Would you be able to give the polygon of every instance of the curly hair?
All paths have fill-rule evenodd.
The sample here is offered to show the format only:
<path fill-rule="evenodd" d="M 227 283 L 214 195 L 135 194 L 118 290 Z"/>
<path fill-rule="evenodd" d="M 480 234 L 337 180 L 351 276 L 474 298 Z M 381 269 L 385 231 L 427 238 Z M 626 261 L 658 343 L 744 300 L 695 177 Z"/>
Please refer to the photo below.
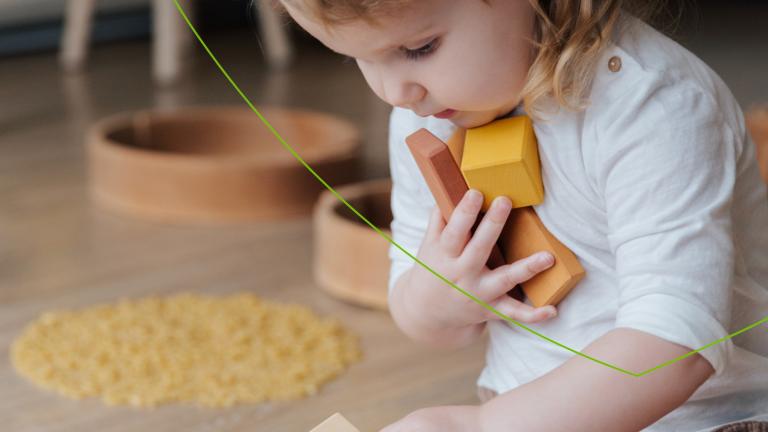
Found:
<path fill-rule="evenodd" d="M 623 11 L 644 20 L 650 20 L 666 8 L 666 0 L 528 0 L 535 11 L 536 19 L 532 44 L 534 51 L 533 61 L 528 73 L 522 93 L 522 101 L 527 112 L 535 117 L 537 101 L 546 96 L 552 96 L 562 106 L 576 111 L 584 109 L 588 104 L 586 97 L 594 75 L 594 65 L 612 38 L 612 34 L 619 23 Z M 381 19 L 395 16 L 415 0 L 278 0 L 279 4 L 285 3 L 314 18 L 327 28 L 359 20 L 363 20 L 372 25 L 380 25 Z M 487 3 L 491 0 L 480 0 Z"/>

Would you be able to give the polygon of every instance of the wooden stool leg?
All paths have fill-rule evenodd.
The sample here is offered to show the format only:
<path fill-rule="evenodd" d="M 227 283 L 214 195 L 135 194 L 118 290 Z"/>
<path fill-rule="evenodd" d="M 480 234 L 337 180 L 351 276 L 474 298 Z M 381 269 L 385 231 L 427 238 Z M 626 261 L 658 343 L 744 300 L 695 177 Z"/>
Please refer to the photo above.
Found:
<path fill-rule="evenodd" d="M 263 36 L 265 55 L 270 68 L 280 69 L 288 66 L 291 62 L 293 58 L 293 50 L 289 38 L 287 24 L 283 23 L 280 16 L 272 4 L 272 0 L 258 0 L 257 4 L 258 6 L 254 13 L 258 13 Z"/>
<path fill-rule="evenodd" d="M 156 83 L 163 85 L 175 82 L 180 75 L 184 48 L 191 46 L 188 42 L 191 33 L 183 19 L 179 14 L 172 0 L 153 0 L 153 75 Z M 191 9 L 191 1 L 180 1 L 186 12 Z"/>
<path fill-rule="evenodd" d="M 68 0 L 66 6 L 64 26 L 62 34 L 61 47 L 59 57 L 61 65 L 67 70 L 73 71 L 81 68 L 86 59 L 95 5 L 95 0 Z"/>

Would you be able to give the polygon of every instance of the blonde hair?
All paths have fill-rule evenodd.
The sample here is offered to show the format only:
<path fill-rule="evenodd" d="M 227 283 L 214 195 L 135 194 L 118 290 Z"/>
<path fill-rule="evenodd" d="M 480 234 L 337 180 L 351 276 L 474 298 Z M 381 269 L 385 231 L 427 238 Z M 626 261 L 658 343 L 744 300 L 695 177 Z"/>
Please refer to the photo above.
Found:
<path fill-rule="evenodd" d="M 551 96 L 562 106 L 575 111 L 582 110 L 588 105 L 586 96 L 592 82 L 595 63 L 612 38 L 612 34 L 624 11 L 647 21 L 663 8 L 664 0 L 528 0 L 535 11 L 536 19 L 533 41 L 534 55 L 522 93 L 522 99 L 526 112 L 533 116 L 540 112 L 536 103 L 544 97 Z M 380 25 L 380 19 L 395 16 L 415 0 L 280 0 L 316 19 L 327 28 L 361 19 L 372 25 Z M 491 0 L 481 0 L 486 3 Z"/>

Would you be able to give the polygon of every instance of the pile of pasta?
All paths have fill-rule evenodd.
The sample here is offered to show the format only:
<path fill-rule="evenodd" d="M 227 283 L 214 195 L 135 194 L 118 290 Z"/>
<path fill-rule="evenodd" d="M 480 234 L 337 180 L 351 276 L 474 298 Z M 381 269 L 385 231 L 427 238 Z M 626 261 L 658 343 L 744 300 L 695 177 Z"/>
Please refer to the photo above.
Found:
<path fill-rule="evenodd" d="M 319 317 L 305 306 L 266 301 L 248 293 L 218 297 L 185 294 L 164 298 L 153 297 L 97 306 L 82 310 L 46 313 L 28 326 L 12 346 L 12 360 L 17 372 L 41 386 L 72 398 L 100 397 L 108 405 L 152 406 L 172 402 L 189 402 L 212 407 L 222 407 L 242 403 L 298 399 L 317 392 L 320 386 L 333 378 L 362 357 L 357 338 L 345 329 L 337 319 Z"/>

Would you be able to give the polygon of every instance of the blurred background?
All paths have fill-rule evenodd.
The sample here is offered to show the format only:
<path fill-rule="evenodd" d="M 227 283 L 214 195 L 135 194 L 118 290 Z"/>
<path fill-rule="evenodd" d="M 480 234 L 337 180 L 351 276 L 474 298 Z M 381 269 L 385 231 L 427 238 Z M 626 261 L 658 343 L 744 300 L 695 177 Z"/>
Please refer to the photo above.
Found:
<path fill-rule="evenodd" d="M 0 0 L 0 416 L 8 430 L 227 430 L 307 430 L 336 411 L 341 411 L 364 431 L 380 427 L 422 405 L 476 403 L 473 384 L 482 365 L 482 345 L 447 354 L 417 346 L 401 335 L 385 312 L 340 302 L 318 290 L 313 274 L 313 222 L 310 214 L 265 222 L 210 225 L 160 223 L 103 210 L 90 200 L 87 153 L 84 145 L 88 129 L 95 121 L 119 112 L 213 105 L 243 106 L 241 100 L 196 42 L 179 41 L 179 61 L 159 71 L 153 61 L 153 44 L 159 35 L 152 23 L 160 13 L 180 23 L 174 7 L 161 11 L 144 0 L 70 1 L 92 6 L 91 31 L 79 20 L 79 31 L 88 35 L 89 56 L 60 63 L 67 0 Z M 130 410 L 106 409 L 97 401 L 73 402 L 39 391 L 15 375 L 8 359 L 8 346 L 25 324 L 46 310 L 79 307 L 123 298 L 185 291 L 219 294 L 247 291 L 277 300 L 305 303 L 321 313 L 336 315 L 361 334 L 366 360 L 316 396 L 301 402 L 218 411 L 173 407 L 140 415 Z M 349 121 L 360 132 L 360 180 L 388 178 L 387 125 L 390 108 L 374 96 L 353 63 L 346 63 L 284 19 L 275 30 L 247 0 L 201 0 L 184 2 L 211 49 L 256 107 L 271 106 L 306 109 L 327 113 Z M 669 34 L 708 63 L 726 82 L 743 108 L 768 100 L 768 0 L 700 1 L 686 1 L 679 19 L 666 20 Z M 359 398 L 362 390 L 371 397 Z"/>

